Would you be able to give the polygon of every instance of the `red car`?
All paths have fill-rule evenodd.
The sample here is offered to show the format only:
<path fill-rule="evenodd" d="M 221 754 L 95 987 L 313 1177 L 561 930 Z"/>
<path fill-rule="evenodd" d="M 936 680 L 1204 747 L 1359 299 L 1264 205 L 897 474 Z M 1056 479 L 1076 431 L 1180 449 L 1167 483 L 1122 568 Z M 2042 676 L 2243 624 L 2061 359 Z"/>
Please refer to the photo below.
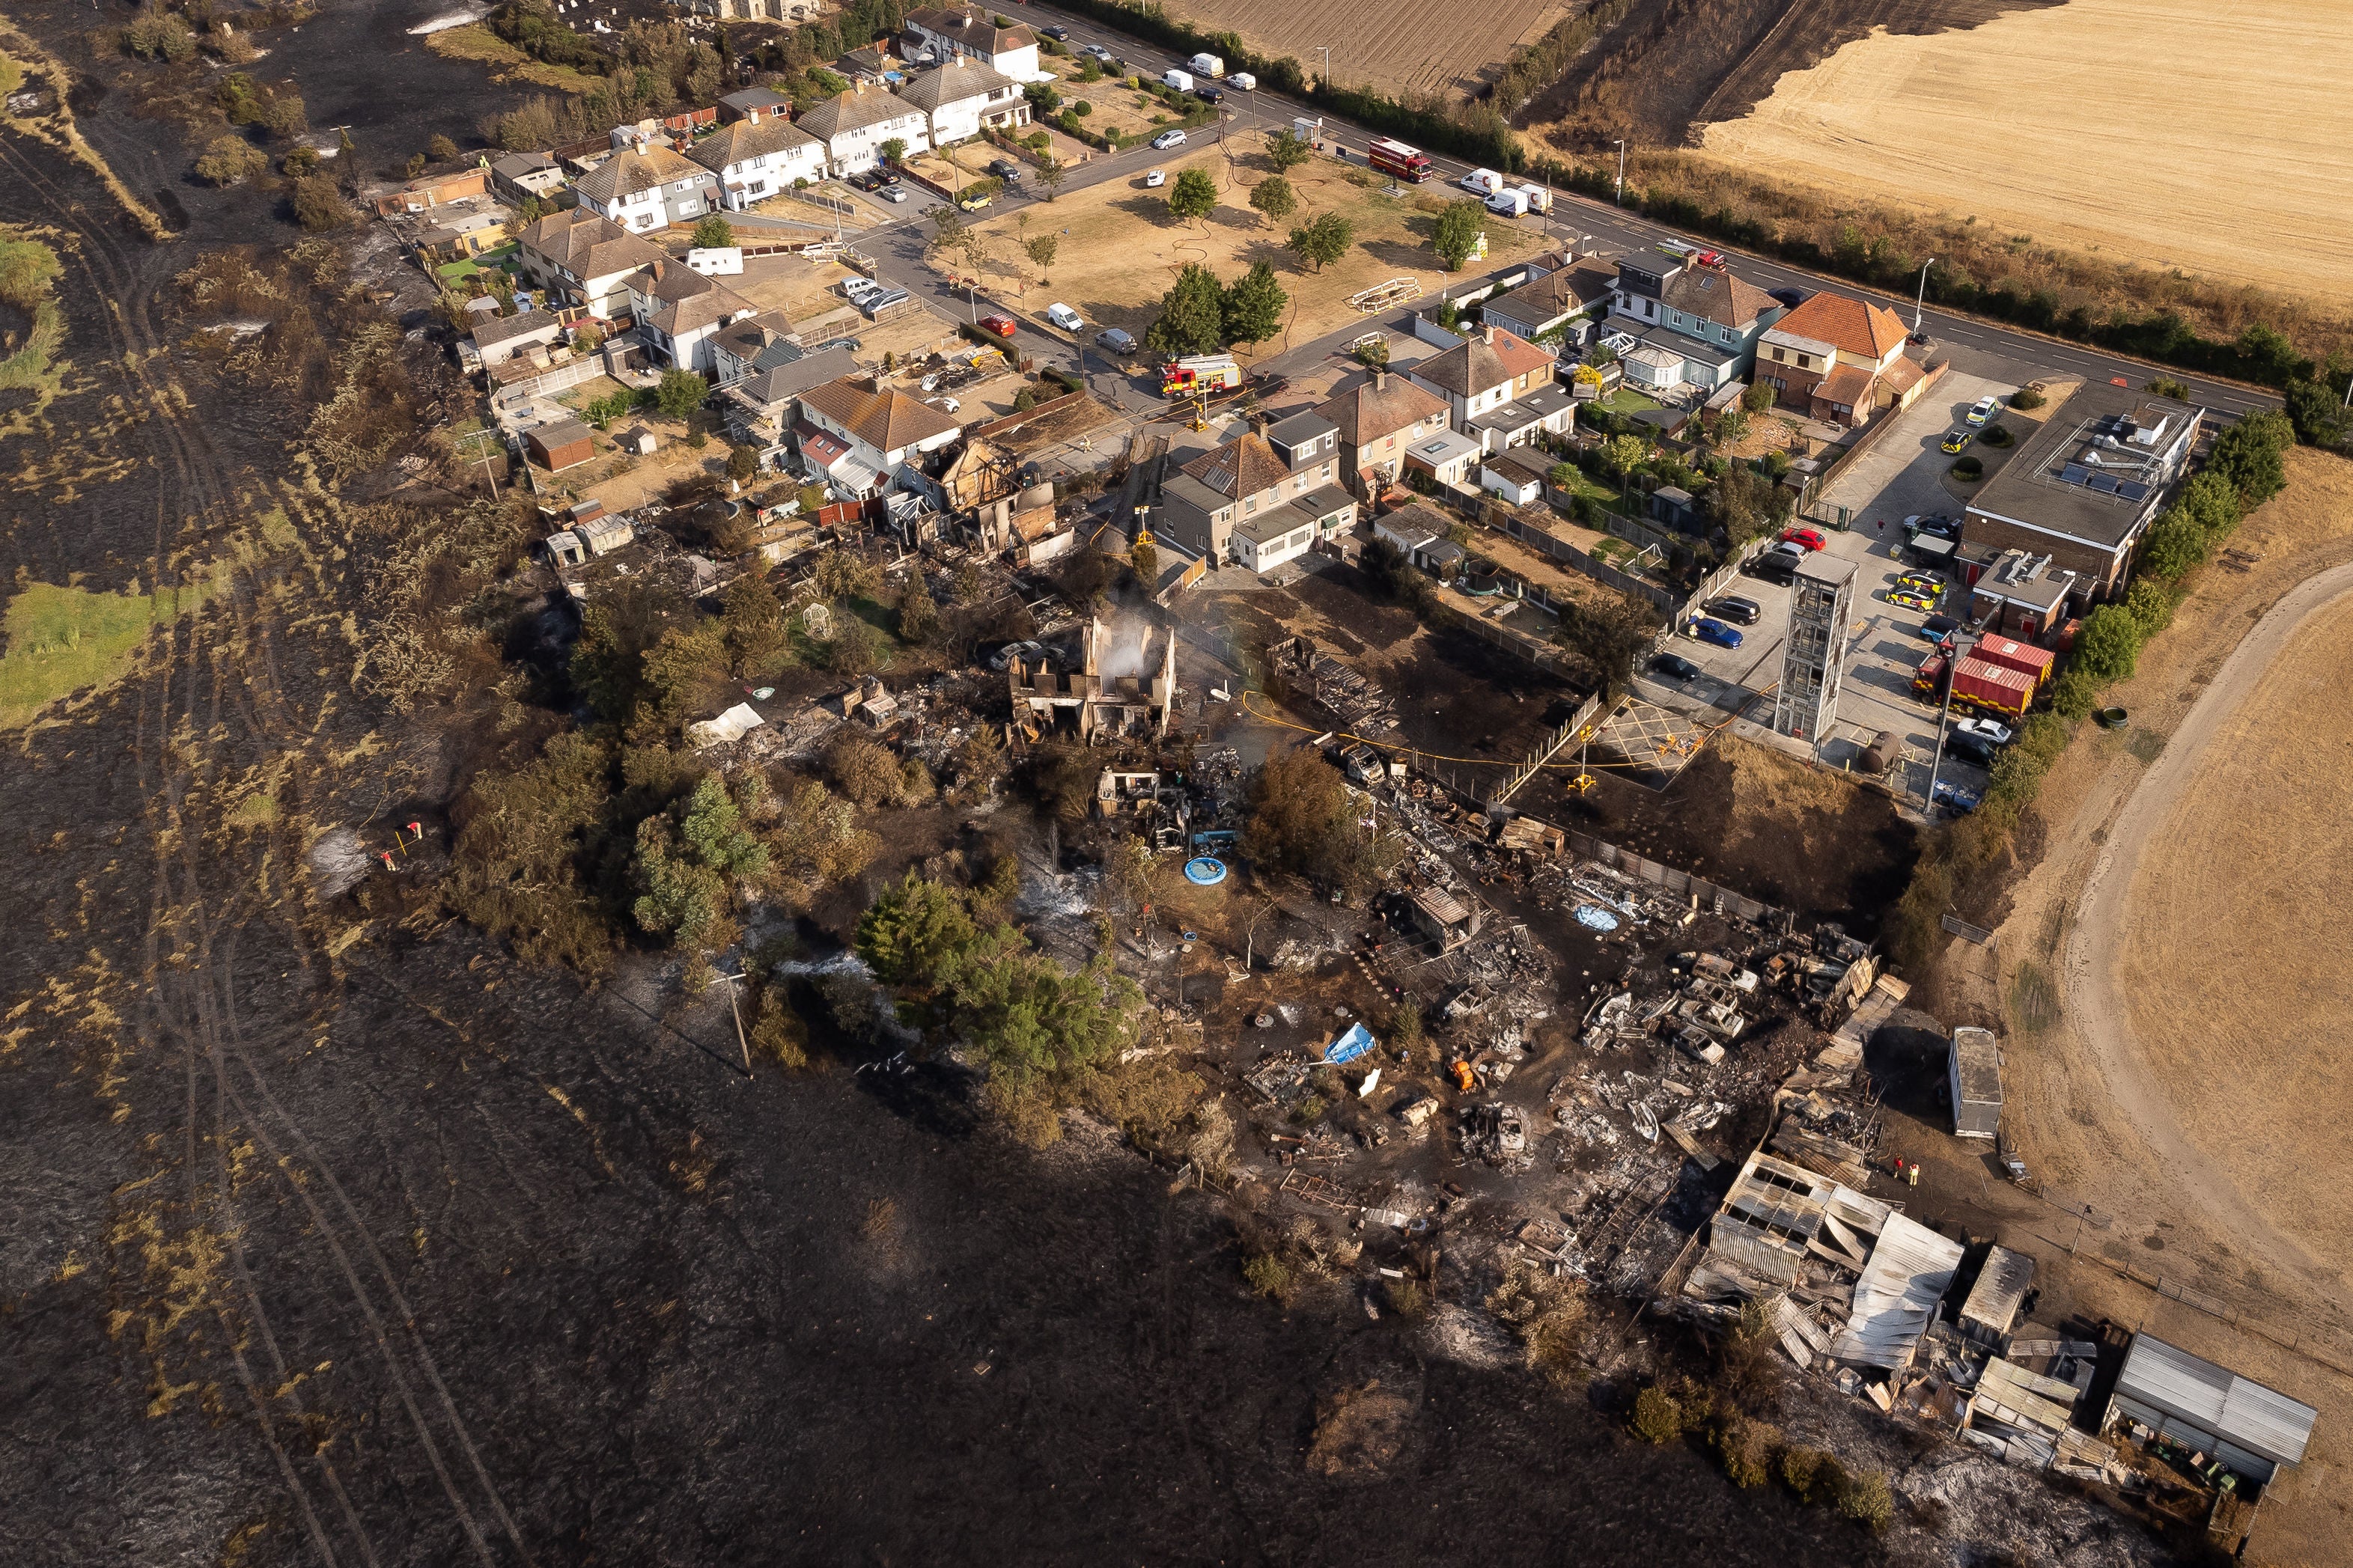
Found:
<path fill-rule="evenodd" d="M 1824 535 L 1815 529 L 1803 527 L 1793 527 L 1784 531 L 1778 537 L 1781 542 L 1799 545 L 1810 552 L 1817 552 L 1826 548 L 1826 540 Z"/>
<path fill-rule="evenodd" d="M 1009 338 L 1016 334 L 1018 324 L 1012 318 L 999 314 L 993 314 L 980 319 L 979 324 L 988 331 L 1000 336 Z"/>

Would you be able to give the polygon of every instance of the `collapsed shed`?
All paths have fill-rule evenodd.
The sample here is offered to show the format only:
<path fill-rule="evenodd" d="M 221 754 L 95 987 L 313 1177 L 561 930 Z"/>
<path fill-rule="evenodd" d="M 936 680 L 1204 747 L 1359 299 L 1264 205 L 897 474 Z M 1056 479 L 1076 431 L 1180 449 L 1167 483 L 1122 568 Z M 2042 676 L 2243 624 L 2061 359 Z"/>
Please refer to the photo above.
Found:
<path fill-rule="evenodd" d="M 2000 1352 L 2007 1350 L 2011 1331 L 2022 1310 L 2024 1298 L 2035 1277 L 2033 1258 L 1995 1244 L 1990 1249 L 1977 1279 L 1959 1310 L 1958 1326 L 1965 1338 Z"/>
<path fill-rule="evenodd" d="M 1890 1209 L 1866 1268 L 1855 1286 L 1848 1324 L 1833 1340 L 1831 1354 L 1838 1361 L 1894 1371 L 1909 1365 L 1921 1339 L 1936 1320 L 1938 1303 L 1951 1285 L 1963 1256 L 1964 1247 Z"/>
<path fill-rule="evenodd" d="M 2281 1466 L 2301 1463 L 2317 1415 L 2315 1408 L 2143 1332 L 2135 1337 L 2105 1415 L 2103 1428 L 2125 1420 L 2139 1422 L 2157 1436 L 2212 1455 L 2232 1470 L 2253 1481 L 2268 1484 Z"/>

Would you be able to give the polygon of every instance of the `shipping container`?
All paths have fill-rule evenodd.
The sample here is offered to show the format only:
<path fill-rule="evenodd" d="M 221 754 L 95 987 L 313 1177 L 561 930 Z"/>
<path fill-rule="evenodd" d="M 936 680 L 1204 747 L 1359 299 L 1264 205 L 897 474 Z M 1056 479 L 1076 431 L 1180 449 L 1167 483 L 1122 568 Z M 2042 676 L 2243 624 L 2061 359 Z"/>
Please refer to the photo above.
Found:
<path fill-rule="evenodd" d="M 2052 651 L 2000 637 L 1988 637 L 1981 639 L 1971 651 L 1971 658 L 2017 670 L 2031 677 L 2036 689 L 2050 677 L 2055 659 Z"/>
<path fill-rule="evenodd" d="M 2009 718 L 2022 716 L 2032 700 L 2036 682 L 2032 674 L 1973 657 L 1963 657 L 1954 668 L 1951 682 L 1951 700 L 1957 705 Z"/>

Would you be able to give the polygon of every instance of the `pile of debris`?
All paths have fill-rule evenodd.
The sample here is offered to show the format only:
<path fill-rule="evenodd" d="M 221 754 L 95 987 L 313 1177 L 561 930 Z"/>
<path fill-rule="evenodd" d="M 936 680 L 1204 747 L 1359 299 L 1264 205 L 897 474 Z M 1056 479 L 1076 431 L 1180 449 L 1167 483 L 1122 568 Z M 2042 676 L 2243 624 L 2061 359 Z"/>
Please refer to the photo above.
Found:
<path fill-rule="evenodd" d="M 1310 637 L 1297 636 L 1269 647 L 1268 657 L 1271 668 L 1290 686 L 1294 695 L 1310 699 L 1345 731 L 1358 736 L 1378 735 L 1398 728 L 1398 719 L 1395 702 L 1376 682 L 1316 647 Z"/>

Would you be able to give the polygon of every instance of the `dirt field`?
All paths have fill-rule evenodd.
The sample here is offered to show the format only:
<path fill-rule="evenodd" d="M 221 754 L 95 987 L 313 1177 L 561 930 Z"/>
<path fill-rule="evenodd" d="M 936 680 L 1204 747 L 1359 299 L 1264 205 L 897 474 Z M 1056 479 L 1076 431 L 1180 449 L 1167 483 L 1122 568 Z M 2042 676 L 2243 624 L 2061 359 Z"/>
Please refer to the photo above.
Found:
<path fill-rule="evenodd" d="M 1433 294 L 1449 280 L 1428 245 L 1432 213 L 1451 198 L 1444 193 L 1419 190 L 1396 200 L 1347 181 L 1339 163 L 1317 159 L 1293 170 L 1289 177 L 1303 205 L 1291 217 L 1272 225 L 1248 205 L 1249 188 L 1269 174 L 1253 136 L 1231 142 L 1232 162 L 1213 144 L 1163 164 L 1172 186 L 1183 168 L 1205 168 L 1219 180 L 1221 205 L 1199 224 L 1178 224 L 1166 215 L 1166 188 L 1146 188 L 1141 175 L 1086 189 L 1021 215 L 993 219 L 979 229 L 991 244 L 991 272 L 1010 281 L 1018 270 L 1030 285 L 1026 299 L 1067 301 L 1093 326 L 1119 326 L 1141 337 L 1157 313 L 1158 302 L 1184 263 L 1201 262 L 1228 282 L 1261 258 L 1271 262 L 1293 302 L 1285 334 L 1239 353 L 1246 360 L 1280 353 L 1358 320 L 1346 297 L 1392 278 L 1413 275 Z M 1345 258 L 1317 273 L 1308 271 L 1282 244 L 1291 226 L 1324 211 L 1338 211 L 1355 224 L 1356 243 Z M 1540 235 L 1497 217 L 1488 226 L 1490 265 L 1539 249 Z M 1039 270 L 1022 256 L 1022 243 L 1052 225 L 1062 230 L 1057 260 L 1039 284 Z"/>
<path fill-rule="evenodd" d="M 1477 84 L 1480 71 L 1506 58 L 1514 47 L 1533 42 L 1576 7 L 1555 0 L 1480 0 L 1449 8 L 1440 26 L 1425 11 L 1405 6 L 1373 9 L 1347 0 L 1303 0 L 1276 6 L 1264 0 L 1185 0 L 1170 11 L 1198 25 L 1238 33 L 1253 47 L 1277 56 L 1291 56 L 1314 71 L 1323 68 L 1322 46 L 1331 45 L 1330 69 L 1335 82 L 1391 93 L 1462 91 Z"/>
<path fill-rule="evenodd" d="M 2353 196 L 2353 122 L 2338 88 L 2353 67 L 2353 13 L 2333 0 L 2287 0 L 2255 10 L 2218 0 L 2075 0 L 2061 7 L 2007 14 L 1978 27 L 1920 37 L 1882 32 L 1847 45 L 1820 66 L 1784 76 L 1750 114 L 1706 128 L 1704 149 L 1750 170 L 1894 205 L 1970 216 L 2046 243 L 2123 252 L 2135 261 L 2317 295 L 2353 285 L 2353 260 L 2341 243 L 2341 215 Z M 1727 92 L 1693 118 L 1721 118 L 1737 110 Z"/>

